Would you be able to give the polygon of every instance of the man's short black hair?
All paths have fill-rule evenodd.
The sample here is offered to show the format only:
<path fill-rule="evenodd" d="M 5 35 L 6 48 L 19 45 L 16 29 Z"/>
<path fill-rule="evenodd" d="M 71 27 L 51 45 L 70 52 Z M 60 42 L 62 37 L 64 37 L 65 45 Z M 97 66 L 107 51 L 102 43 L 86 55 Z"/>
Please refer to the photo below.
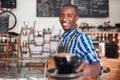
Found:
<path fill-rule="evenodd" d="M 73 7 L 76 11 L 78 15 L 78 10 L 77 6 L 76 6 L 72 4 L 66 4 L 61 7 Z"/>

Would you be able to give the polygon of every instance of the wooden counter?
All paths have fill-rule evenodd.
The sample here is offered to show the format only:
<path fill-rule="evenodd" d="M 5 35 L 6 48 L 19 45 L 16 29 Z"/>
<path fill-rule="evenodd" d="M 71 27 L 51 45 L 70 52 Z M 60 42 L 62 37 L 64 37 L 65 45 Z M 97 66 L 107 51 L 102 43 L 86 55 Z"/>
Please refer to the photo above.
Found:
<path fill-rule="evenodd" d="M 52 57 L 51 56 L 48 60 L 48 69 L 53 68 L 54 68 L 55 64 L 54 65 L 54 61 Z M 55 79 L 49 76 L 48 75 L 48 80 L 55 80 Z"/>
<path fill-rule="evenodd" d="M 101 58 L 102 65 L 105 67 L 109 67 L 110 69 L 109 80 L 120 80 L 120 59 L 104 58 Z M 48 61 L 48 68 L 53 68 L 55 66 L 54 62 L 52 58 L 49 58 Z M 56 80 L 53 78 L 49 77 L 48 80 Z M 99 79 L 102 80 L 104 79 Z"/>
<path fill-rule="evenodd" d="M 110 69 L 109 80 L 120 80 L 120 59 L 116 59 L 108 58 L 102 58 L 101 61 L 104 67 L 109 67 Z"/>

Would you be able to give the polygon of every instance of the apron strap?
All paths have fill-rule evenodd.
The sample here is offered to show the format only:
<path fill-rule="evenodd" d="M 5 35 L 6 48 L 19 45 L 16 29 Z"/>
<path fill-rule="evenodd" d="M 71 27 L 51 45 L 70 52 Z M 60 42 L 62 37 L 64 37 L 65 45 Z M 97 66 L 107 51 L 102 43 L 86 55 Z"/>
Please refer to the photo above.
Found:
<path fill-rule="evenodd" d="M 67 52 L 67 50 L 70 40 L 73 36 L 75 33 L 76 31 L 77 33 L 77 30 L 73 32 L 70 36 L 64 49 L 64 52 Z"/>

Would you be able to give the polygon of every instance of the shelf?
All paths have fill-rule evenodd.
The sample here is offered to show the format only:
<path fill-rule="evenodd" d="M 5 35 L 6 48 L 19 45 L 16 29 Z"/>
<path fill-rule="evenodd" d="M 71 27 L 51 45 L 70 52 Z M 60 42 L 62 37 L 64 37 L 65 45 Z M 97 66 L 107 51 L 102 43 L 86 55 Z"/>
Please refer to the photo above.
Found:
<path fill-rule="evenodd" d="M 99 42 L 109 43 L 108 39 L 107 41 L 96 41 L 92 40 L 93 43 L 101 43 Z"/>
<path fill-rule="evenodd" d="M 19 51 L 19 34 L 15 32 L 9 32 L 5 34 L 0 34 L 0 42 L 1 40 L 0 45 L 0 57 L 2 53 L 3 56 L 3 54 L 7 56 L 4 57 L 11 57 L 8 55 L 11 55 L 11 53 L 16 51 L 18 53 Z M 18 58 L 18 54 L 17 55 Z"/>
<path fill-rule="evenodd" d="M 6 53 L 8 51 L 0 51 L 0 53 Z"/>
<path fill-rule="evenodd" d="M 120 28 L 119 28 L 115 26 L 105 26 L 99 25 L 101 26 L 78 26 L 78 30 L 84 31 L 85 32 L 89 32 L 87 31 L 92 32 L 92 31 L 95 32 L 93 31 L 97 32 L 101 32 L 106 31 L 111 32 L 112 31 L 116 32 L 114 31 L 119 32 Z"/>
<path fill-rule="evenodd" d="M 43 39 L 43 35 L 39 36 L 33 36 L 36 37 L 42 37 Z"/>
<path fill-rule="evenodd" d="M 19 36 L 19 34 L 15 32 L 8 32 L 9 35 Z"/>
<path fill-rule="evenodd" d="M 33 56 L 37 55 L 38 57 L 38 55 L 43 56 L 47 55 L 46 54 L 46 53 L 50 53 L 51 51 L 51 37 L 54 26 L 52 29 L 48 28 L 48 29 L 45 28 L 41 30 L 35 30 L 35 24 L 34 27 L 31 29 L 33 30 L 31 34 L 29 31 L 29 28 L 24 29 L 24 27 L 21 28 L 20 37 L 20 44 L 21 42 L 20 47 L 21 57 L 34 57 L 31 55 L 35 55 Z M 23 54 L 24 50 L 25 47 L 26 49 L 25 50 L 27 53 L 25 55 Z M 24 33 L 24 30 L 26 35 L 22 34 Z M 23 45 L 28 45 L 24 47 Z M 48 48 L 47 51 L 46 50 L 46 48 Z M 44 52 L 46 52 L 45 55 L 44 54 Z"/>
<path fill-rule="evenodd" d="M 0 43 L 0 45 L 8 45 L 8 43 Z"/>

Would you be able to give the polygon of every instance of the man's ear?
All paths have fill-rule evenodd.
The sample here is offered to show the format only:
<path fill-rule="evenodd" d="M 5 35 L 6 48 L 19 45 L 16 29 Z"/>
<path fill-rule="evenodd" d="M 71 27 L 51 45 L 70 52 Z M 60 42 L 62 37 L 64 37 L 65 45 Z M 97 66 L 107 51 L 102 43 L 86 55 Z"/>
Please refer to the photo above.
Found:
<path fill-rule="evenodd" d="M 79 18 L 79 16 L 76 16 L 76 22 Z"/>

